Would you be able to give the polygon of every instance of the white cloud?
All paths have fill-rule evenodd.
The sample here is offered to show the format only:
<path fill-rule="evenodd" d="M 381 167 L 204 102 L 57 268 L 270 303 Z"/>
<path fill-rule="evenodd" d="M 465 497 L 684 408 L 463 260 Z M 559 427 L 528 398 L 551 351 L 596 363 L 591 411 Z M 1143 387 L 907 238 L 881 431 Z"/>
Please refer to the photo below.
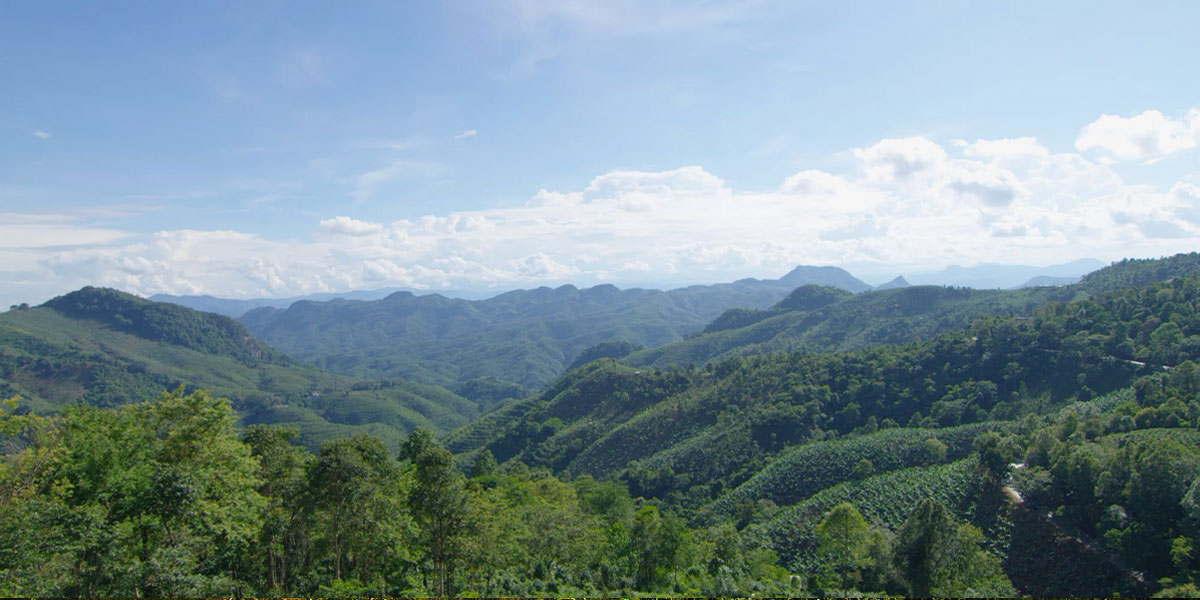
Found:
<path fill-rule="evenodd" d="M 947 156 L 943 148 L 930 140 L 920 136 L 901 139 L 885 139 L 870 147 L 854 149 L 853 155 L 860 160 L 863 168 L 872 179 L 881 180 L 905 179 L 928 169 L 946 160 Z"/>
<path fill-rule="evenodd" d="M 960 171 L 951 176 L 947 186 L 962 197 L 979 202 L 988 207 L 1005 207 L 1025 193 L 1022 184 L 1012 172 L 989 165 L 982 165 L 969 161 L 959 161 Z"/>
<path fill-rule="evenodd" d="M 51 134 L 45 131 L 41 130 L 33 130 L 32 135 L 38 138 L 43 140 L 51 138 Z"/>
<path fill-rule="evenodd" d="M 781 189 L 786 192 L 816 195 L 843 195 L 851 189 L 849 183 L 841 177 L 818 170 L 803 170 L 786 178 Z"/>
<path fill-rule="evenodd" d="M 988 140 L 978 140 L 973 143 L 959 142 L 955 145 L 962 147 L 964 155 L 968 157 L 995 160 L 1007 160 L 1031 157 L 1044 157 L 1049 155 L 1049 150 L 1033 137 Z"/>
<path fill-rule="evenodd" d="M 455 139 L 463 139 L 475 136 L 479 132 L 475 129 L 469 129 L 465 130 L 454 136 Z"/>
<path fill-rule="evenodd" d="M 363 221 L 344 216 L 337 216 L 337 217 L 320 221 L 319 226 L 321 232 L 326 234 L 337 235 L 362 236 L 377 233 L 383 230 L 383 226 L 380 224 Z"/>
<path fill-rule="evenodd" d="M 557 280 L 576 275 L 580 272 L 578 268 L 560 262 L 541 252 L 537 252 L 524 258 L 510 263 L 520 275 L 533 279 L 542 279 Z"/>
<path fill-rule="evenodd" d="M 249 232 L 178 230 L 137 237 L 62 215 L 0 213 L 0 255 L 8 266 L 0 271 L 0 290 L 53 289 L 56 294 L 85 284 L 111 285 L 139 293 L 205 293 L 229 297 L 278 296 L 394 285 L 416 288 L 504 288 L 567 283 L 707 281 L 779 276 L 797 264 L 872 266 L 892 272 L 926 270 L 981 261 L 1038 264 L 1090 257 L 1159 256 L 1195 248 L 1200 241 L 1200 187 L 1185 181 L 1162 186 L 1128 183 L 1110 166 L 1074 152 L 1054 153 L 1031 137 L 940 144 L 923 136 L 886 140 L 851 152 L 856 170 L 834 173 L 808 168 L 784 178 L 777 190 L 741 190 L 698 165 L 662 171 L 617 170 L 599 175 L 571 190 L 540 190 L 521 206 L 443 213 L 380 224 L 338 215 L 319 220 L 311 241 L 271 241 Z"/>
<path fill-rule="evenodd" d="M 1196 147 L 1200 140 L 1200 109 L 1192 109 L 1184 118 L 1170 119 L 1157 110 L 1149 110 L 1129 118 L 1106 114 L 1083 128 L 1075 143 L 1076 149 L 1082 152 L 1094 151 L 1105 157 L 1120 160 L 1141 160 L 1160 156 Z"/>

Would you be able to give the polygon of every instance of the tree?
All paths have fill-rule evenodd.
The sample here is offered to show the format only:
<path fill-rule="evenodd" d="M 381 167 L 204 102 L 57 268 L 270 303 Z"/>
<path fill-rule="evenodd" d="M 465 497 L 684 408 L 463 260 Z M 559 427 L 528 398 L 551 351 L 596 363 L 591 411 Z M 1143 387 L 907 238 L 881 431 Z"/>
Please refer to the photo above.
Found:
<path fill-rule="evenodd" d="M 925 461 L 930 464 L 945 462 L 948 446 L 936 438 L 931 437 L 924 440 L 922 449 L 924 454 Z"/>
<path fill-rule="evenodd" d="M 455 469 L 453 457 L 449 451 L 441 447 L 429 431 L 418 428 L 407 437 L 403 446 L 404 456 L 413 464 L 415 484 L 409 495 L 409 504 L 421 529 L 421 537 L 430 561 L 436 595 L 444 597 L 455 594 L 454 577 L 455 561 L 461 556 L 468 515 L 468 496 L 464 489 L 462 474 Z"/>
<path fill-rule="evenodd" d="M 822 587 L 843 590 L 853 589 L 860 583 L 859 571 L 866 566 L 864 562 L 867 556 L 867 534 L 870 528 L 866 520 L 852 504 L 844 502 L 830 510 L 816 528 L 817 544 L 817 551 L 823 563 Z"/>
<path fill-rule="evenodd" d="M 201 390 L 186 395 L 182 387 L 162 394 L 156 402 L 129 407 L 148 437 L 151 463 L 143 466 L 149 478 L 134 506 L 139 514 L 129 515 L 143 533 L 159 539 L 153 553 L 143 558 L 142 581 L 154 595 L 206 595 L 218 591 L 237 592 L 238 560 L 252 545 L 260 527 L 264 498 L 259 494 L 258 461 L 251 456 L 250 448 L 240 441 L 234 428 L 235 416 L 229 401 Z M 173 571 L 184 565 L 193 565 L 197 578 L 175 577 Z M 156 535 L 155 528 L 160 528 L 164 538 Z"/>
<path fill-rule="evenodd" d="M 79 595 L 72 560 L 77 551 L 92 537 L 81 527 L 71 527 L 69 523 L 83 519 L 71 519 L 66 497 L 69 489 L 55 485 L 53 475 L 68 454 L 62 438 L 62 423 L 59 419 L 14 413 L 20 398 L 14 397 L 0 403 L 0 437 L 6 440 L 24 442 L 25 447 L 18 452 L 0 455 L 0 596 L 56 596 Z"/>
<path fill-rule="evenodd" d="M 498 468 L 497 462 L 492 452 L 488 449 L 483 449 L 477 456 L 471 470 L 471 477 L 474 478 L 488 477 L 494 475 Z"/>
<path fill-rule="evenodd" d="M 662 515 L 654 505 L 646 505 L 635 514 L 631 535 L 637 555 L 637 568 L 635 578 L 635 584 L 639 590 L 650 591 L 661 585 L 666 574 L 673 571 L 677 553 L 683 540 L 683 525 L 681 520 L 670 515 Z"/>
<path fill-rule="evenodd" d="M 307 557 L 310 539 L 304 503 L 307 486 L 306 472 L 312 462 L 313 455 L 291 443 L 298 438 L 299 430 L 267 425 L 251 425 L 242 432 L 242 440 L 250 446 L 252 455 L 258 459 L 261 466 L 259 473 L 262 483 L 258 490 L 267 500 L 263 513 L 263 524 L 259 538 L 260 558 L 258 565 L 267 590 L 282 592 L 296 589 L 298 582 L 295 571 Z"/>
<path fill-rule="evenodd" d="M 1012 461 L 1016 459 L 1017 453 L 1011 442 L 1002 438 L 997 432 L 987 432 L 975 440 L 975 448 L 979 454 L 979 462 L 980 468 L 986 478 L 998 482 L 1004 481 L 1010 470 Z"/>
<path fill-rule="evenodd" d="M 966 524 L 958 526 L 945 507 L 933 499 L 924 499 L 915 507 L 901 528 L 894 555 L 896 566 L 906 582 L 911 596 L 927 597 L 932 595 L 947 596 L 1012 596 L 1015 591 L 1000 567 L 999 560 L 978 548 L 984 538 L 978 529 Z"/>
<path fill-rule="evenodd" d="M 403 559 L 409 531 L 409 516 L 403 505 L 398 475 L 389 453 L 379 439 L 363 434 L 324 443 L 309 473 L 309 504 L 313 520 L 313 534 L 321 550 L 332 560 L 333 580 L 356 578 L 370 586 L 382 587 L 389 562 Z"/>
<path fill-rule="evenodd" d="M 852 472 L 852 477 L 855 479 L 864 479 L 874 473 L 874 465 L 870 460 L 863 458 L 857 462 Z"/>

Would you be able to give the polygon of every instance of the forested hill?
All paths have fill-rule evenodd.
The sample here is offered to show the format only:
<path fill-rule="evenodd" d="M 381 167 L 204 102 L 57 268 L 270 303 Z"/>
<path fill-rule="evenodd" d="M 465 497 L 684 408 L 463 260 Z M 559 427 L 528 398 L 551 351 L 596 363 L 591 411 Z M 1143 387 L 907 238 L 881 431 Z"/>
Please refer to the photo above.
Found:
<path fill-rule="evenodd" d="M 438 431 L 459 427 L 491 406 L 493 399 L 481 390 L 478 401 L 467 400 L 441 388 L 399 380 L 368 380 L 330 373 L 309 365 L 299 364 L 252 337 L 241 324 L 226 317 L 199 312 L 176 305 L 152 302 L 110 289 L 86 288 L 54 299 L 39 307 L 11 310 L 0 315 L 0 397 L 19 395 L 26 406 L 40 412 L 54 411 L 68 404 L 115 406 L 152 400 L 168 388 L 206 389 L 231 399 L 244 423 L 272 423 L 292 425 L 301 430 L 300 442 L 314 449 L 324 440 L 368 431 L 395 448 L 403 434 L 418 426 Z"/>
<path fill-rule="evenodd" d="M 631 365 L 665 367 L 672 365 L 702 364 L 733 357 L 804 349 L 822 352 L 856 350 L 873 345 L 925 340 L 941 333 L 967 327 L 978 314 L 1028 317 L 1047 302 L 1072 300 L 1119 289 L 1139 286 L 1200 272 L 1200 254 L 1190 253 L 1159 259 L 1121 261 L 1091 273 L 1075 284 L 1055 287 L 1045 286 L 1008 290 L 982 290 L 933 286 L 918 286 L 876 290 L 853 295 L 834 289 L 806 285 L 768 309 L 731 308 L 709 324 L 701 335 L 629 354 L 622 361 Z"/>
<path fill-rule="evenodd" d="M 1200 594 L 1200 365 L 1200 274 L 1187 274 L 1187 257 L 1128 263 L 1074 291 L 1072 301 L 1050 301 L 1025 316 L 984 316 L 928 340 L 835 353 L 771 353 L 670 368 L 636 367 L 601 358 L 571 370 L 533 398 L 511 401 L 440 438 L 459 454 L 453 457 L 428 430 L 401 434 L 415 424 L 445 428 L 484 406 L 427 386 L 335 376 L 303 364 L 243 361 L 202 340 L 166 341 L 154 326 L 134 319 L 78 318 L 45 306 L 0 314 L 0 393 L 26 398 L 0 403 L 0 591 L 11 596 L 798 596 L 1186 596 Z M 800 286 L 778 308 L 808 314 L 858 300 L 835 288 Z M 501 380 L 475 379 L 463 388 L 492 403 L 512 387 Z M 111 291 L 81 290 L 78 305 L 118 305 L 125 299 Z M 595 356 L 618 355 L 630 346 L 612 343 L 593 350 Z M 1128 289 L 1141 273 L 1159 282 Z"/>
<path fill-rule="evenodd" d="M 1151 285 L 1045 305 L 1029 318 L 979 317 L 969 328 L 942 334 L 929 341 L 834 354 L 782 353 L 736 358 L 701 367 L 661 369 L 629 367 L 604 359 L 573 370 L 540 395 L 505 406 L 444 438 L 464 462 L 485 451 L 499 461 L 546 467 L 561 475 L 618 476 L 634 494 L 656 499 L 702 524 L 732 519 L 772 545 L 789 569 L 821 571 L 814 528 L 838 502 L 850 501 L 878 525 L 897 529 L 922 498 L 938 498 L 960 519 L 975 519 L 1020 591 L 1040 594 L 1148 593 L 1145 584 L 1168 575 L 1184 581 L 1191 558 L 1171 563 L 1172 539 L 1184 533 L 1200 512 L 1179 509 L 1185 491 L 1200 500 L 1200 453 L 1193 444 L 1200 415 L 1200 275 L 1188 275 Z M 1032 509 L 1007 509 L 1001 490 L 978 483 L 1001 480 L 1011 464 L 1025 459 L 1033 470 L 1019 479 Z M 1084 576 L 1113 563 L 1146 570 L 1145 581 L 1123 566 L 1101 580 Z M 1048 566 L 1040 552 L 1055 553 L 1063 562 Z M 1044 521 L 1053 512 L 1057 525 Z"/>
<path fill-rule="evenodd" d="M 474 301 L 400 292 L 376 301 L 298 302 L 286 309 L 261 308 L 249 312 L 240 319 L 255 335 L 292 356 L 334 371 L 363 376 L 403 377 L 453 388 L 475 378 L 489 376 L 537 389 L 558 375 L 586 349 L 603 341 L 618 340 L 646 347 L 658 346 L 697 331 L 728 308 L 736 306 L 764 308 L 773 305 L 801 284 L 819 283 L 859 292 L 870 287 L 838 268 L 799 267 L 779 280 L 744 279 L 733 283 L 682 288 L 673 290 L 620 289 L 608 284 L 580 290 L 573 286 L 513 291 L 486 300 Z"/>
<path fill-rule="evenodd" d="M 208 354 L 225 355 L 251 366 L 260 363 L 286 364 L 290 362 L 286 356 L 254 338 L 242 324 L 226 316 L 192 310 L 175 304 L 149 301 L 120 291 L 104 288 L 87 287 L 52 299 L 43 305 L 71 318 L 92 320 L 122 332 L 146 339 L 180 346 Z"/>
<path fill-rule="evenodd" d="M 732 474 L 775 447 L 884 425 L 941 426 L 1014 418 L 1074 398 L 1087 399 L 1129 385 L 1135 377 L 1200 357 L 1200 274 L 1148 286 L 1126 289 L 1065 303 L 1055 301 L 1034 312 L 1031 318 L 981 317 L 970 326 L 918 343 L 876 346 L 850 353 L 777 353 L 734 358 L 700 367 L 660 369 L 631 367 L 601 360 L 571 372 L 538 396 L 507 406 L 448 436 L 450 447 L 459 453 L 487 447 L 500 461 L 512 458 L 557 469 L 602 476 L 635 460 L 666 453 L 682 460 L 689 452 L 726 461 L 739 454 L 743 457 L 721 467 L 689 465 L 685 471 Z M 752 450 L 749 454 L 713 451 L 720 439 Z"/>

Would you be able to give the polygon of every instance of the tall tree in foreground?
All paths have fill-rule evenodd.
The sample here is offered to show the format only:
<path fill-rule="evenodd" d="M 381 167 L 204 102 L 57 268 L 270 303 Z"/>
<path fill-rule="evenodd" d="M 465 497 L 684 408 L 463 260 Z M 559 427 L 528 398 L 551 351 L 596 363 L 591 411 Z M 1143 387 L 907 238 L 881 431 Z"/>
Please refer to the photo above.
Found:
<path fill-rule="evenodd" d="M 409 495 L 409 505 L 421 530 L 421 538 L 430 563 L 429 573 L 434 579 L 431 591 L 442 597 L 455 594 L 454 579 L 455 562 L 461 553 L 468 520 L 468 495 L 464 488 L 464 476 L 456 469 L 452 454 L 440 446 L 430 431 L 418 428 L 404 441 L 403 456 L 412 463 L 415 480 Z"/>
<path fill-rule="evenodd" d="M 266 425 L 251 425 L 243 431 L 242 438 L 261 465 L 259 473 L 262 482 L 258 491 L 268 500 L 263 512 L 263 524 L 259 538 L 258 553 L 253 554 L 258 579 L 265 585 L 265 590 L 276 594 L 299 589 L 299 574 L 308 561 L 310 538 L 304 503 L 308 484 L 306 473 L 314 458 L 309 452 L 293 444 L 300 434 L 297 429 Z"/>
<path fill-rule="evenodd" d="M 396 572 L 406 560 L 411 530 L 409 517 L 402 500 L 403 489 L 399 485 L 400 479 L 389 452 L 378 438 L 361 434 L 324 443 L 309 473 L 309 488 L 315 541 L 332 568 L 332 583 L 337 589 L 384 594 L 388 591 L 388 581 L 402 579 L 404 574 Z"/>

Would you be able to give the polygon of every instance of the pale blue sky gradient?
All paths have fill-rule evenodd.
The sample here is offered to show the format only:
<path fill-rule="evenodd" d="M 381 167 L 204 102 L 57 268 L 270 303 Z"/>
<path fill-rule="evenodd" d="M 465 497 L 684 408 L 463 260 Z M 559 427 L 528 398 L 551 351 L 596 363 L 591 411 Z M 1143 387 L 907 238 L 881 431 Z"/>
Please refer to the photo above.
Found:
<path fill-rule="evenodd" d="M 786 263 L 838 264 L 877 277 L 972 261 L 1049 263 L 1195 249 L 1200 222 L 1186 220 L 1197 178 L 1200 2 L 7 2 L 0 4 L 0 301 L 39 301 L 88 282 L 142 292 L 283 295 L 382 285 L 507 287 L 573 281 L 713 281 L 735 274 L 776 277 Z M 950 154 L 939 177 L 921 183 L 961 191 L 961 174 L 1014 186 L 1015 203 L 979 208 L 981 226 L 992 232 L 1037 232 L 1040 241 L 1011 254 L 1002 246 L 933 239 L 947 251 L 917 251 L 912 235 L 947 225 L 883 209 L 918 193 L 866 175 L 868 150 L 883 140 L 928 139 Z M 722 258 L 695 258 L 712 230 L 693 219 L 681 225 L 670 212 L 727 200 L 753 203 L 778 192 L 792 174 L 818 170 L 851 181 L 856 213 L 830 215 L 797 191 L 795 210 L 807 236 L 871 220 L 894 237 L 894 252 L 886 244 L 828 247 L 810 252 L 784 235 L 754 233 L 762 223 L 779 222 L 765 212 L 717 244 Z M 531 217 L 527 206 L 541 189 L 624 206 L 621 192 L 585 191 L 593 180 L 617 173 L 659 174 L 675 183 L 636 184 L 654 218 L 629 221 L 647 229 L 627 236 L 618 225 L 559 236 L 571 212 Z M 956 141 L 1033 138 L 1051 154 L 1070 154 L 1120 180 L 1103 189 L 1081 191 L 1079 178 L 1058 168 L 989 164 L 983 176 Z M 411 225 L 470 213 L 498 228 L 520 218 L 550 225 L 471 237 L 453 225 L 439 237 Z M 722 182 L 701 195 L 678 198 L 675 179 L 661 174 L 692 166 Z M 1128 119 L 1158 110 L 1165 124 L 1124 121 L 1091 146 L 1081 132 L 1106 114 Z M 1090 224 L 1099 235 L 1064 230 L 1074 218 L 1067 204 L 1093 202 L 1108 220 Z M 196 265 L 207 244 L 220 239 L 252 240 L 220 264 Z M 211 239 L 173 257 L 153 240 Z M 354 243 L 337 243 L 337 216 L 359 223 Z M 1160 136 L 1121 156 L 1113 137 Z M 1131 214 L 1129 206 L 1156 206 L 1154 214 Z M 657 242 L 692 227 L 680 242 Z"/>

